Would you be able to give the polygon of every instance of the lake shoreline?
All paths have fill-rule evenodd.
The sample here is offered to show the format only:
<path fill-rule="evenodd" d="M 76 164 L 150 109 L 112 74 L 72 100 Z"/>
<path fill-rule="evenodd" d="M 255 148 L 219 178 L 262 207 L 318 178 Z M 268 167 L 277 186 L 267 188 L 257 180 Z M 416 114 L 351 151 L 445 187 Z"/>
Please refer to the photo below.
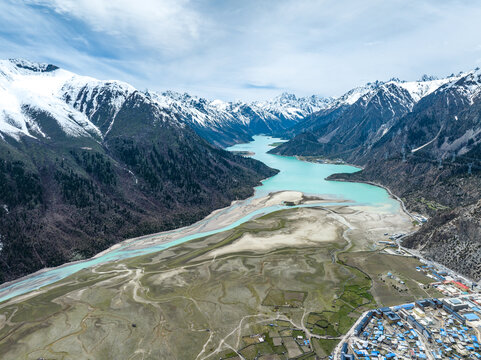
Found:
<path fill-rule="evenodd" d="M 252 196 L 244 200 L 234 200 L 230 206 L 215 210 L 205 218 L 189 226 L 124 240 L 95 255 L 90 258 L 67 263 L 54 267 L 46 268 L 12 281 L 4 283 L 0 286 L 0 304 L 14 297 L 20 296 L 48 285 L 48 277 L 41 276 L 52 271 L 57 272 L 72 266 L 85 264 L 118 251 L 139 251 L 158 246 L 166 246 L 147 253 L 161 251 L 181 243 L 175 242 L 187 236 L 200 235 L 186 241 L 197 239 L 203 237 L 202 233 L 207 233 L 222 229 L 230 224 L 234 223 L 251 214 L 257 212 L 251 219 L 264 215 L 263 210 L 277 205 L 280 210 L 301 205 L 319 206 L 323 204 L 334 203 L 343 204 L 344 200 L 324 198 L 306 195 L 300 192 L 286 191 L 279 191 L 263 197 Z M 125 259 L 121 257 L 90 265 L 73 272 L 71 275 L 85 268 L 98 266 L 110 262 Z M 21 292 L 22 284 L 30 281 L 34 282 L 29 287 L 29 291 Z M 18 295 L 11 296 L 10 294 L 21 291 Z M 139 254 L 132 257 L 144 255 Z M 38 283 L 38 286 L 33 285 Z"/>
<path fill-rule="evenodd" d="M 178 244 L 234 228 L 245 222 L 275 211 L 293 207 L 337 205 L 376 205 L 383 204 L 382 208 L 397 212 L 399 202 L 391 197 L 388 192 L 377 187 L 368 187 L 364 184 L 356 183 L 349 187 L 341 186 L 332 181 L 325 181 L 326 177 L 335 172 L 355 172 L 359 169 L 343 165 L 315 164 L 302 161 L 292 158 L 285 158 L 267 153 L 270 144 L 275 138 L 263 136 L 254 136 L 254 142 L 232 146 L 229 151 L 248 151 L 254 153 L 254 157 L 271 167 L 280 169 L 279 174 L 262 181 L 262 185 L 256 187 L 254 195 L 244 200 L 233 201 L 228 207 L 215 210 L 205 218 L 191 225 L 185 227 L 124 240 L 97 254 L 91 258 L 63 264 L 58 267 L 43 269 L 0 286 L 0 303 L 56 282 L 85 268 L 98 266 L 104 263 L 143 255 L 164 250 Z"/>

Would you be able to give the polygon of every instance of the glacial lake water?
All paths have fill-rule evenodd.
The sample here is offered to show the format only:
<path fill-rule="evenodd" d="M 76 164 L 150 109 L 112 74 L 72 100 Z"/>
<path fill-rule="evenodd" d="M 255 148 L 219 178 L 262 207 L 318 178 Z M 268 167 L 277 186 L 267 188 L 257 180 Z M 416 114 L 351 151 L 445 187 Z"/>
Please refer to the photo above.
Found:
<path fill-rule="evenodd" d="M 332 204 L 336 204 L 336 201 L 347 200 L 352 204 L 361 205 L 381 206 L 386 210 L 396 211 L 399 207 L 399 203 L 390 197 L 385 189 L 367 184 L 357 183 L 326 181 L 326 177 L 334 173 L 351 173 L 359 170 L 358 168 L 346 165 L 323 164 L 304 162 L 292 157 L 284 157 L 266 153 L 272 148 L 268 145 L 280 139 L 263 136 L 256 136 L 252 142 L 245 144 L 238 144 L 227 149 L 233 151 L 247 151 L 255 153 L 252 157 L 263 162 L 267 165 L 280 170 L 279 174 L 263 181 L 261 186 L 256 188 L 254 197 L 262 197 L 271 192 L 286 190 L 300 191 L 306 194 L 337 199 Z M 122 244 L 117 248 L 102 255 L 84 261 L 68 264 L 31 275 L 0 287 L 0 302 L 29 292 L 50 284 L 54 283 L 83 269 L 112 261 L 124 259 L 156 252 L 195 239 L 231 229 L 257 216 L 286 208 L 286 206 L 277 205 L 254 211 L 226 226 L 214 230 L 186 236 L 161 244 L 157 244 L 141 249 L 132 247 L 132 242 Z M 224 213 L 240 205 L 236 204 L 221 211 Z M 176 229 L 163 234 L 174 234 L 182 229 Z M 201 222 L 213 221 L 215 216 Z M 324 203 L 319 205 L 324 206 L 328 204 Z M 251 201 L 250 198 L 243 201 Z"/>
<path fill-rule="evenodd" d="M 290 157 L 274 155 L 266 153 L 273 148 L 269 145 L 280 140 L 265 136 L 255 136 L 253 142 L 242 144 L 237 144 L 227 149 L 231 151 L 247 151 L 255 153 L 252 157 L 263 162 L 269 166 L 280 170 L 279 174 L 264 181 L 262 186 L 256 189 L 256 196 L 263 196 L 271 192 L 283 190 L 291 190 L 300 191 L 306 194 L 317 195 L 325 195 L 351 201 L 358 204 L 392 206 L 394 210 L 399 206 L 398 202 L 391 198 L 385 189 L 367 184 L 330 181 L 326 181 L 325 178 L 334 173 L 351 173 L 361 170 L 355 167 L 347 165 L 325 164 L 321 164 L 301 161 L 294 157 Z"/>

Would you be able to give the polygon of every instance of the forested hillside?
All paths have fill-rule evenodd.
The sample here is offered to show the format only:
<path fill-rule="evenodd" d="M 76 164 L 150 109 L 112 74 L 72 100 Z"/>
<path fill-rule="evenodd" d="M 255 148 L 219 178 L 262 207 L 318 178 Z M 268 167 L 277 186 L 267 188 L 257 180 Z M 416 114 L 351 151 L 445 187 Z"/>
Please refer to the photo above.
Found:
<path fill-rule="evenodd" d="M 276 171 L 257 161 L 232 154 L 210 144 L 198 135 L 186 124 L 162 108 L 148 96 L 123 83 L 94 81 L 95 101 L 89 102 L 89 97 L 69 97 L 64 94 L 85 94 L 86 83 L 92 85 L 92 79 L 79 78 L 58 69 L 31 63 L 9 62 L 5 67 L 1 85 L 7 90 L 5 97 L 14 94 L 19 107 L 4 111 L 0 119 L 0 281 L 7 281 L 40 269 L 91 256 L 123 239 L 187 225 L 203 218 L 215 209 L 227 206 L 234 200 L 248 197 L 253 194 L 253 187 L 260 184 L 260 180 L 274 175 Z M 40 79 L 53 93 L 43 88 L 37 93 L 27 86 Z M 25 77 L 32 78 L 32 82 L 17 82 Z M 72 101 L 76 101 L 75 106 L 68 105 Z"/>

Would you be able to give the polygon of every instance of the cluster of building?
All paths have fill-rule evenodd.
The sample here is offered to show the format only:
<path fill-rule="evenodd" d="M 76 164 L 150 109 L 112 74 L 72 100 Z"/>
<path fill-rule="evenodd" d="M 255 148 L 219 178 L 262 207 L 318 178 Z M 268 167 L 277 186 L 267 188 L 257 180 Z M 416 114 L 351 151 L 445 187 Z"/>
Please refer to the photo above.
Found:
<path fill-rule="evenodd" d="M 470 293 L 472 289 L 474 284 L 473 284 L 471 288 L 464 284 L 458 281 L 450 280 L 437 284 L 433 284 L 432 286 L 442 293 L 447 296 L 454 296 L 465 295 Z"/>
<path fill-rule="evenodd" d="M 424 265 L 416 268 L 416 270 L 423 272 L 429 277 L 437 281 L 430 285 L 434 287 L 440 292 L 447 296 L 453 297 L 461 295 L 466 295 L 472 292 L 477 285 L 476 283 L 468 283 L 459 278 L 455 278 L 449 274 L 446 270 L 437 269 L 432 265 Z"/>
<path fill-rule="evenodd" d="M 412 255 L 408 253 L 401 248 L 398 243 L 399 239 L 400 239 L 407 234 L 403 233 L 397 233 L 393 234 L 385 233 L 383 234 L 389 238 L 387 239 L 378 241 L 378 245 L 383 248 L 384 251 L 389 254 L 393 255 L 412 256 Z"/>
<path fill-rule="evenodd" d="M 407 304 L 391 307 L 385 307 L 367 312 L 355 327 L 342 345 L 340 355 L 341 360 L 381 360 L 401 358 L 407 359 L 434 360 L 448 359 L 453 360 L 464 358 L 481 359 L 481 295 L 477 294 L 464 295 L 464 296 L 441 299 L 426 299 Z"/>

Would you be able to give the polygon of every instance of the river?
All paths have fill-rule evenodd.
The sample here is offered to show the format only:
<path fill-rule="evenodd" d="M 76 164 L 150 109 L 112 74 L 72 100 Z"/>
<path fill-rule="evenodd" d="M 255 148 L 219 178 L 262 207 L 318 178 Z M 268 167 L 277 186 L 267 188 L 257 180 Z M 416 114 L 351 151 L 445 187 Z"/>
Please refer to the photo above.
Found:
<path fill-rule="evenodd" d="M 287 157 L 268 154 L 267 151 L 271 149 L 270 144 L 280 140 L 275 138 L 264 136 L 256 136 L 252 142 L 245 144 L 238 144 L 227 149 L 233 151 L 247 151 L 255 153 L 252 157 L 263 162 L 269 166 L 280 170 L 279 174 L 263 181 L 261 186 L 256 187 L 254 197 L 242 201 L 222 210 L 224 215 L 244 202 L 250 202 L 254 198 L 263 197 L 270 193 L 285 190 L 301 191 L 305 194 L 337 199 L 358 205 L 382 206 L 393 211 L 398 209 L 399 203 L 390 197 L 386 190 L 372 185 L 357 183 L 326 181 L 325 177 L 338 172 L 351 173 L 359 170 L 358 168 L 346 165 L 323 164 L 304 162 L 292 157 Z M 283 206 L 272 206 L 254 211 L 229 224 L 210 231 L 200 232 L 177 238 L 171 241 L 161 243 L 142 248 L 135 248 L 132 241 L 123 243 L 111 250 L 84 261 L 66 264 L 60 267 L 44 270 L 4 285 L 0 289 L 0 302 L 10 299 L 56 282 L 83 269 L 108 262 L 157 252 L 184 242 L 231 229 L 259 215 L 269 213 L 286 207 Z M 216 216 L 212 216 L 185 228 L 170 231 L 161 234 L 170 236 L 185 229 L 194 228 L 201 228 L 208 222 L 215 220 Z M 143 238 L 157 236 L 157 233 Z M 319 204 L 325 207 L 327 203 Z"/>

